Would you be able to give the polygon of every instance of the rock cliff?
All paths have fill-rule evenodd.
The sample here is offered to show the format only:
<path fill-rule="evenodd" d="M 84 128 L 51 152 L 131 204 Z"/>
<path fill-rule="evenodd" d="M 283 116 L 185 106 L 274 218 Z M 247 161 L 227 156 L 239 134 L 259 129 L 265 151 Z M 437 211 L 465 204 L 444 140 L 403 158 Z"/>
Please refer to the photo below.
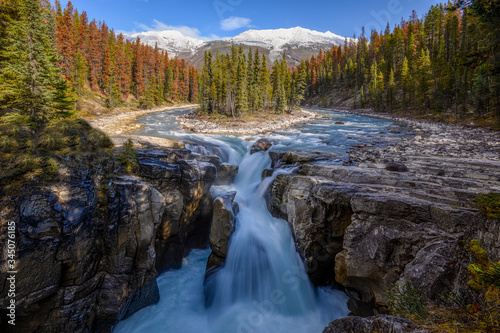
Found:
<path fill-rule="evenodd" d="M 162 149 L 158 150 L 136 150 L 138 167 L 133 176 L 125 175 L 123 168 L 115 159 L 108 159 L 102 164 L 92 161 L 83 161 L 61 169 L 61 178 L 50 184 L 26 183 L 14 193 L 3 194 L 0 208 L 1 234 L 0 280 L 6 280 L 6 228 L 9 221 L 16 222 L 16 307 L 17 315 L 15 332 L 109 332 L 115 323 L 142 308 L 160 300 L 155 277 L 161 272 L 172 267 L 179 267 L 184 254 L 193 247 L 207 247 L 212 213 L 212 200 L 208 191 L 221 165 L 217 157 L 196 155 L 185 149 Z M 0 309 L 7 309 L 7 286 L 2 284 L 0 288 Z M 5 323 L 6 313 L 1 313 L 0 326 L 3 333 L 13 328 Z"/>
<path fill-rule="evenodd" d="M 314 164 L 309 154 L 290 159 L 286 153 L 272 156 L 275 164 L 301 166 L 295 174 L 278 176 L 269 188 L 267 196 L 268 207 L 272 214 L 288 221 L 295 238 L 297 249 L 307 265 L 309 275 L 315 284 L 340 284 L 349 296 L 349 307 L 355 315 L 368 316 L 385 312 L 388 305 L 386 293 L 394 283 L 402 283 L 407 279 L 430 300 L 437 300 L 441 294 L 464 287 L 463 278 L 467 276 L 462 256 L 465 242 L 477 237 L 495 261 L 500 258 L 497 221 L 489 220 L 480 214 L 472 201 L 479 193 L 498 192 L 500 188 L 500 164 L 495 141 L 489 146 L 485 144 L 478 157 L 473 146 L 462 151 L 440 136 L 441 141 L 424 145 L 413 142 L 414 138 L 378 149 L 357 147 L 351 150 L 351 159 L 359 166 L 344 166 L 328 164 Z M 443 154 L 446 150 L 454 153 L 449 155 Z"/>

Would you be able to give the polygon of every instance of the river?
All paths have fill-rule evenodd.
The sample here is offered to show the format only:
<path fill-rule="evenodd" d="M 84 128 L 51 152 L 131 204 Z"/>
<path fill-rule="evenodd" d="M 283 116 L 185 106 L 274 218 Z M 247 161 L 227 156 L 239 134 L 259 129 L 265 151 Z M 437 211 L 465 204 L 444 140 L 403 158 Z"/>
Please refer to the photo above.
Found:
<path fill-rule="evenodd" d="M 349 147 L 360 143 L 381 144 L 399 136 L 400 129 L 394 123 L 379 119 L 328 111 L 312 110 L 321 113 L 322 118 L 296 127 L 263 135 L 207 135 L 184 132 L 175 121 L 175 116 L 190 110 L 178 109 L 144 116 L 138 119 L 145 128 L 134 134 L 167 138 L 184 141 L 189 149 L 199 153 L 217 154 L 224 162 L 239 165 L 239 173 L 232 185 L 213 187 L 212 192 L 238 191 L 235 199 L 240 208 L 224 266 L 210 278 L 207 284 L 211 300 L 206 308 L 204 283 L 205 267 L 211 250 L 194 250 L 185 258 L 181 269 L 168 271 L 159 277 L 160 300 L 158 304 L 144 308 L 116 326 L 113 332 L 218 333 L 274 333 L 287 332 L 297 333 L 320 332 L 333 320 L 348 315 L 347 298 L 342 292 L 326 288 L 315 288 L 310 282 L 301 259 L 296 251 L 292 235 L 286 221 L 272 217 L 267 210 L 264 198 L 265 189 L 279 173 L 293 173 L 293 169 L 275 170 L 273 176 L 261 180 L 262 171 L 271 167 L 271 159 L 265 151 L 249 155 L 249 148 L 258 138 L 269 138 L 273 143 L 272 151 L 298 151 L 331 153 L 337 156 L 331 163 L 341 163 L 345 161 Z"/>

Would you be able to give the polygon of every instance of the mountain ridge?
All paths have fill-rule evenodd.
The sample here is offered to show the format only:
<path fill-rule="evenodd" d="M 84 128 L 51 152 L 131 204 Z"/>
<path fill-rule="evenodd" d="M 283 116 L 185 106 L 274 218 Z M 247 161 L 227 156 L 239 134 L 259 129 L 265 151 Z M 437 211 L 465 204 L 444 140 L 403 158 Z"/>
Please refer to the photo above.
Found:
<path fill-rule="evenodd" d="M 175 30 L 149 31 L 131 34 L 125 34 L 125 39 L 134 40 L 139 37 L 143 43 L 153 46 L 157 44 L 159 48 L 165 50 L 172 56 L 178 56 L 199 65 L 205 51 L 209 50 L 223 52 L 227 52 L 232 45 L 242 45 L 246 47 L 258 48 L 262 52 L 267 54 L 270 61 L 278 60 L 285 51 L 291 65 L 296 65 L 300 60 L 318 53 L 320 49 L 326 49 L 343 44 L 345 40 L 350 41 L 355 39 L 340 36 L 329 31 L 325 32 L 321 32 L 300 27 L 295 27 L 291 28 L 269 29 L 256 30 L 252 29 L 243 32 L 233 37 L 228 37 L 216 40 L 205 40 L 198 38 L 187 36 Z"/>

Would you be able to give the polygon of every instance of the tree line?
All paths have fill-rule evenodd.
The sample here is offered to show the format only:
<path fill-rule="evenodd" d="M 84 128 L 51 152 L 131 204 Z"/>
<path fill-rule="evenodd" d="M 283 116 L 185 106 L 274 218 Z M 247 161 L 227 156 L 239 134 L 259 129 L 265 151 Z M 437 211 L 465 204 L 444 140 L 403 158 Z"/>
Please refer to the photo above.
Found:
<path fill-rule="evenodd" d="M 169 58 L 168 52 L 143 44 L 139 38 L 132 42 L 124 38 L 123 34 L 117 34 L 103 22 L 89 21 L 85 11 L 80 14 L 75 10 L 70 1 L 63 10 L 57 0 L 54 9 L 55 15 L 55 36 L 58 53 L 61 57 L 59 64 L 63 74 L 76 95 L 81 97 L 89 89 L 94 92 L 99 92 L 105 96 L 109 107 L 114 107 L 121 101 L 125 100 L 131 94 L 138 99 L 142 107 L 148 107 L 161 104 L 166 101 L 191 102 L 196 101 L 197 89 L 197 73 L 194 67 L 190 66 L 184 59 Z"/>
<path fill-rule="evenodd" d="M 150 107 L 167 102 L 193 102 L 197 100 L 197 70 L 183 59 L 169 58 L 168 52 L 143 44 L 139 38 L 134 41 L 126 40 L 122 33 L 117 34 L 103 22 L 98 22 L 94 19 L 90 21 L 85 11 L 80 14 L 69 1 L 63 10 L 58 0 L 53 7 L 48 0 L 29 1 L 25 0 L 1 0 L 2 5 L 0 9 L 1 24 L 0 45 L 3 56 L 0 60 L 0 70 L 10 66 L 8 62 L 13 62 L 25 51 L 20 43 L 15 50 L 9 44 L 14 38 L 22 42 L 22 38 L 31 38 L 14 28 L 20 24 L 36 24 L 23 21 L 22 9 L 26 6 L 38 6 L 42 16 L 36 23 L 46 39 L 44 49 L 38 50 L 42 58 L 58 59 L 54 63 L 66 83 L 66 94 L 74 103 L 68 107 L 78 109 L 81 99 L 94 95 L 104 97 L 107 107 L 113 108 L 123 103 L 132 95 L 139 103 L 140 107 Z M 48 43 L 55 48 L 56 54 L 47 51 Z M 0 99 L 0 107 L 6 107 L 6 102 Z"/>
<path fill-rule="evenodd" d="M 420 20 L 414 11 L 409 20 L 404 20 L 391 31 L 389 24 L 383 32 L 372 31 L 368 39 L 364 30 L 356 41 L 347 42 L 303 61 L 298 68 L 306 67 L 306 90 L 305 95 L 308 100 L 319 97 L 325 106 L 335 103 L 332 92 L 343 92 L 344 96 L 353 97 L 352 108 L 372 107 L 378 110 L 412 110 L 423 113 L 442 113 L 449 111 L 460 117 L 470 112 L 481 118 L 494 113 L 500 120 L 500 3 L 495 0 L 473 0 L 432 6 L 426 15 Z"/>
<path fill-rule="evenodd" d="M 304 66 L 295 71 L 291 71 L 288 67 L 285 53 L 281 60 L 276 60 L 270 71 L 267 58 L 265 54 L 260 55 L 258 48 L 254 53 L 250 47 L 248 54 L 245 54 L 242 45 L 237 48 L 233 45 L 231 52 L 227 54 L 216 53 L 214 57 L 211 51 L 205 52 L 203 69 L 200 76 L 199 95 L 199 101 L 202 113 L 211 114 L 220 114 L 235 117 L 242 116 L 250 112 L 259 111 L 273 111 L 279 113 L 290 111 L 300 105 L 305 90 L 306 70 Z"/>

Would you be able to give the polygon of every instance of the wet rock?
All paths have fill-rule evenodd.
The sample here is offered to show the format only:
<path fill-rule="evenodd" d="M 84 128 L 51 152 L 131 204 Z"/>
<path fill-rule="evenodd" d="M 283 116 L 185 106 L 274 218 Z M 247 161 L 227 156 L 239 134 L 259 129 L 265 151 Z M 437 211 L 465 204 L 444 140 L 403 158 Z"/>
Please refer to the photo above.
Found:
<path fill-rule="evenodd" d="M 214 275 L 220 267 L 224 264 L 228 251 L 229 242 L 235 226 L 235 217 L 239 210 L 239 206 L 234 200 L 237 193 L 233 191 L 223 195 L 218 196 L 214 201 L 213 206 L 213 216 L 209 242 L 212 252 L 209 257 L 207 262 L 204 282 L 205 306 L 209 307 L 213 302 L 214 298 L 215 282 Z"/>
<path fill-rule="evenodd" d="M 392 332 L 403 333 L 420 333 L 429 332 L 426 330 L 420 329 L 417 324 L 406 319 L 387 315 L 380 315 L 366 318 L 351 316 L 335 320 L 329 324 L 330 325 L 323 330 L 323 333 L 340 333 L 363 332 L 394 333 Z"/>
<path fill-rule="evenodd" d="M 212 204 L 209 190 L 217 175 L 217 169 L 212 163 L 195 160 L 177 160 L 175 164 L 171 164 L 164 166 L 166 177 L 162 178 L 162 171 L 158 174 L 144 174 L 160 191 L 166 197 L 167 208 L 157 233 L 156 242 L 156 251 L 157 255 L 156 268 L 160 273 L 172 268 L 180 268 L 184 255 L 192 248 L 207 244 L 212 214 Z"/>
<path fill-rule="evenodd" d="M 237 166 L 224 163 L 225 164 L 222 164 L 218 171 L 216 180 L 213 185 L 228 185 L 232 184 L 238 173 L 238 171 L 239 167 Z"/>
<path fill-rule="evenodd" d="M 271 141 L 270 141 L 267 139 L 261 139 L 257 141 L 256 141 L 251 148 L 250 153 L 251 154 L 253 154 L 260 151 L 267 151 L 272 145 Z"/>
<path fill-rule="evenodd" d="M 76 180 L 29 189 L 35 193 L 22 198 L 19 203 L 19 217 L 10 216 L 17 222 L 18 251 L 17 256 L 16 295 L 18 315 L 16 326 L 16 331 L 77 331 L 84 327 L 93 327 L 107 332 L 121 314 L 130 313 L 158 301 L 157 292 L 154 247 L 156 232 L 165 209 L 165 198 L 149 184 L 132 177 L 116 177 L 107 184 L 98 201 L 94 186 L 89 181 L 83 182 Z M 0 303 L 8 304 L 4 290 L 0 290 Z M 76 310 L 79 316 L 73 316 Z"/>
<path fill-rule="evenodd" d="M 336 121 L 335 124 L 339 125 L 343 125 L 346 123 L 341 121 Z"/>
<path fill-rule="evenodd" d="M 350 205 L 349 196 L 344 193 L 340 193 L 333 187 L 326 186 L 315 179 L 307 177 L 290 177 L 280 174 L 272 184 L 271 196 L 269 208 L 272 214 L 288 221 L 294 233 L 298 252 L 304 259 L 308 273 L 313 283 L 317 285 L 332 285 L 335 281 L 335 256 L 342 250 L 343 236 L 346 228 L 351 222 L 350 218 L 352 213 Z"/>
<path fill-rule="evenodd" d="M 284 165 L 294 165 L 299 164 L 333 160 L 338 159 L 339 155 L 334 153 L 316 152 L 279 152 L 271 151 L 268 153 L 272 162 L 272 167 L 275 168 Z"/>
<path fill-rule="evenodd" d="M 215 256 L 223 261 L 227 255 L 228 247 L 230 238 L 234 230 L 235 222 L 235 217 L 239 209 L 238 204 L 233 201 L 237 192 L 230 192 L 226 194 L 219 196 L 214 200 L 213 207 L 213 214 L 212 223 L 209 240 L 210 246 Z M 214 267 L 207 265 L 207 271 Z"/>
<path fill-rule="evenodd" d="M 118 320 L 125 318 L 143 307 L 156 303 L 159 297 L 156 281 L 159 265 L 163 270 L 179 265 L 187 251 L 195 247 L 205 247 L 208 242 L 212 212 L 212 199 L 209 189 L 216 177 L 217 158 L 194 156 L 189 150 L 165 148 L 159 151 L 136 149 L 139 166 L 137 176 L 113 176 L 123 168 L 109 159 L 105 164 L 93 163 L 66 167 L 57 181 L 51 184 L 24 184 L 18 195 L 6 197 L 3 192 L 0 202 L 0 215 L 3 221 L 16 221 L 17 257 L 16 293 L 17 307 L 16 332 L 46 331 L 50 332 L 87 331 L 109 332 Z M 0 286 L 0 307 L 5 308 L 9 301 L 6 290 Z M 5 255 L 0 257 L 0 266 L 5 266 Z M 6 242 L 6 233 L 1 233 L 0 242 Z M 6 272 L 0 272 L 0 279 L 6 280 Z M 5 328 L 0 320 L 0 331 Z"/>

